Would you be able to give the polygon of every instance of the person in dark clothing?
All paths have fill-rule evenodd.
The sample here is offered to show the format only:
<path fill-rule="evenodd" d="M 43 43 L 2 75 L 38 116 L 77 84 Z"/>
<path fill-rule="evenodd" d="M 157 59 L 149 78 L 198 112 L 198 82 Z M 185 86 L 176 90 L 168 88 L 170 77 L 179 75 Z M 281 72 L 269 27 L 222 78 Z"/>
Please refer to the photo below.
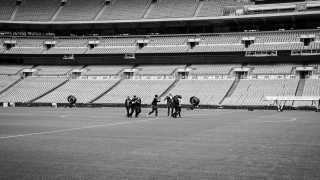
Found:
<path fill-rule="evenodd" d="M 142 104 L 141 99 L 140 97 L 137 97 L 136 101 L 135 104 L 136 102 L 135 109 L 135 117 L 138 117 L 141 112 L 141 102 Z"/>
<path fill-rule="evenodd" d="M 138 97 L 134 95 L 132 99 L 131 100 L 131 111 L 129 116 L 132 117 L 133 113 L 135 113 L 135 117 L 138 117 L 141 112 L 141 98 Z"/>
<path fill-rule="evenodd" d="M 199 107 L 200 101 L 200 99 L 198 97 L 194 96 L 192 96 L 189 101 L 190 101 L 190 104 L 193 105 L 189 108 L 192 110 Z"/>
<path fill-rule="evenodd" d="M 165 97 L 165 99 L 167 106 L 168 111 L 167 112 L 168 116 L 172 116 L 174 108 L 173 107 L 173 97 L 171 93 L 169 95 Z"/>
<path fill-rule="evenodd" d="M 181 98 L 183 98 L 179 95 L 175 95 L 173 98 L 173 104 L 175 111 L 176 112 L 174 112 L 172 117 L 176 118 L 177 116 L 181 117 Z"/>
<path fill-rule="evenodd" d="M 126 99 L 125 100 L 125 104 L 124 102 L 125 106 L 127 115 L 127 117 L 130 117 L 130 113 L 131 103 L 131 99 L 128 95 Z"/>
<path fill-rule="evenodd" d="M 157 118 L 158 114 L 158 102 L 160 102 L 158 96 L 159 95 L 155 95 L 155 96 L 151 104 L 152 106 L 152 111 L 151 111 L 147 114 L 150 115 L 155 112 L 155 115 Z"/>
<path fill-rule="evenodd" d="M 131 98 L 130 105 L 131 103 L 130 110 L 129 117 L 132 117 L 133 113 L 136 112 L 136 106 L 137 98 L 135 95 Z"/>

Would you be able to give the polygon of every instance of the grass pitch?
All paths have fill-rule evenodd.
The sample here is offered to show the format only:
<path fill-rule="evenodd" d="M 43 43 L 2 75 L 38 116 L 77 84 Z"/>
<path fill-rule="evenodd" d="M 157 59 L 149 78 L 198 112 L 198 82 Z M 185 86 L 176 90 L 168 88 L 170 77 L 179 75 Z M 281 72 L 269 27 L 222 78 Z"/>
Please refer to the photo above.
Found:
<path fill-rule="evenodd" d="M 163 179 L 195 179 L 260 180 L 278 179 L 293 180 L 320 180 L 320 117 L 318 112 L 289 111 L 281 113 L 274 111 L 215 110 L 207 110 L 183 111 L 183 118 L 167 118 L 165 109 L 160 109 L 160 118 L 148 117 L 144 114 L 150 109 L 144 109 L 141 117 L 128 119 L 124 116 L 125 108 L 77 108 L 73 109 L 65 108 L 54 109 L 48 108 L 7 108 L 0 110 L 0 179 L 17 180 L 28 179 L 32 180 L 63 179 L 100 179 L 135 179 L 139 180 L 150 179 L 154 180 Z"/>

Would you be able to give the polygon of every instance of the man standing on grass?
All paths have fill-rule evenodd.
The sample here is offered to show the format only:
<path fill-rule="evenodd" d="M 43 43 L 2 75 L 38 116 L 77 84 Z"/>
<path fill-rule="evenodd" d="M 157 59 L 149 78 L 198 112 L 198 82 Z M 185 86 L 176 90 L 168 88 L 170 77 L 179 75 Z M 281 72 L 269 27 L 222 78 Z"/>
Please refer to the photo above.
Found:
<path fill-rule="evenodd" d="M 155 95 L 153 100 L 151 104 L 152 106 L 152 111 L 151 111 L 147 114 L 150 115 L 155 112 L 155 115 L 157 118 L 158 114 L 158 102 L 160 102 L 159 98 L 158 100 L 158 95 Z"/>
<path fill-rule="evenodd" d="M 130 117 L 130 113 L 131 103 L 131 99 L 128 95 L 126 99 L 125 100 L 125 104 L 124 102 L 125 106 L 127 115 L 127 117 Z"/>
<path fill-rule="evenodd" d="M 167 96 L 166 96 L 165 100 L 167 105 L 167 111 L 168 109 L 167 114 L 168 116 L 172 116 L 173 112 L 173 97 L 171 93 Z"/>

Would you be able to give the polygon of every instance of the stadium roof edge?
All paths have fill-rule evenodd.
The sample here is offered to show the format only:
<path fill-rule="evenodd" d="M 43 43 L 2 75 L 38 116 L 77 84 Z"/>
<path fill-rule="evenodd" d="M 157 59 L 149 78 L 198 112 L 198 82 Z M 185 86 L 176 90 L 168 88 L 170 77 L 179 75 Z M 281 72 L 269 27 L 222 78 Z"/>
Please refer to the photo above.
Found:
<path fill-rule="evenodd" d="M 236 20 L 257 19 L 262 19 L 280 17 L 304 16 L 309 15 L 320 15 L 320 11 L 310 11 L 308 12 L 304 11 L 302 12 L 290 12 L 286 13 L 270 14 L 258 14 L 250 15 L 234 16 L 230 16 L 208 17 L 201 17 L 179 18 L 170 18 L 152 19 L 148 19 L 126 20 L 119 20 L 97 21 L 10 21 L 0 20 L 0 24 L 24 24 L 45 25 L 70 24 L 107 24 L 136 23 L 144 23 L 165 22 L 175 22 L 180 21 L 178 22 L 184 21 L 188 22 L 193 21 L 209 21 L 230 20 Z"/>

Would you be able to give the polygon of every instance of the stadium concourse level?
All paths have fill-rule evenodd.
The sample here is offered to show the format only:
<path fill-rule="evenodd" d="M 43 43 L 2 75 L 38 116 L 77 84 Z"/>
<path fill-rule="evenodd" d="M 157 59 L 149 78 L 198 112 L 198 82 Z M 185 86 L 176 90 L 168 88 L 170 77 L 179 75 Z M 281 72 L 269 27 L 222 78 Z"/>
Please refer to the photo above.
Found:
<path fill-rule="evenodd" d="M 43 103 L 47 104 L 56 103 L 67 103 L 67 97 L 72 94 L 78 99 L 77 103 L 92 104 L 122 104 L 127 95 L 136 95 L 142 98 L 143 104 L 150 104 L 154 95 L 157 94 L 163 99 L 168 93 L 183 95 L 182 104 L 189 104 L 189 98 L 193 96 L 200 98 L 200 105 L 223 106 L 264 106 L 275 105 L 270 102 L 264 100 L 266 96 L 320 96 L 320 64 L 210 64 L 208 65 L 194 64 L 192 65 L 96 65 L 74 66 L 48 66 L 40 65 L 36 66 L 12 65 L 1 65 L 0 86 L 0 102 L 5 103 Z M 297 102 L 287 101 L 286 106 L 300 107 L 311 106 L 311 102 Z M 309 69 L 307 75 L 301 76 L 300 72 L 301 68 Z M 161 104 L 166 103 L 161 100 Z"/>
<path fill-rule="evenodd" d="M 318 1 L 311 1 L 299 2 L 256 5 L 251 0 L 113 0 L 109 1 L 103 0 L 68 0 L 64 1 L 58 0 L 0 0 L 0 20 L 9 21 L 36 21 L 41 22 L 60 21 L 64 22 L 71 21 L 99 21 L 143 19 L 179 18 L 200 17 L 238 16 L 252 14 L 261 14 L 293 12 L 298 13 L 302 11 L 314 11 L 319 10 L 320 4 Z"/>
<path fill-rule="evenodd" d="M 255 52 L 291 51 L 293 55 L 297 55 L 308 50 L 314 53 L 320 53 L 320 30 L 296 30 L 294 31 L 279 31 L 257 32 L 226 33 L 191 35 L 164 35 L 142 36 L 122 36 L 100 37 L 23 37 L 17 37 L 13 36 L 7 37 L 0 37 L 0 54 L 85 54 L 119 54 L 134 53 L 138 54 L 159 53 L 183 53 L 228 52 L 246 52 L 247 56 Z M 303 41 L 306 37 L 311 39 L 308 44 Z M 246 40 L 251 42 L 248 45 Z"/>

